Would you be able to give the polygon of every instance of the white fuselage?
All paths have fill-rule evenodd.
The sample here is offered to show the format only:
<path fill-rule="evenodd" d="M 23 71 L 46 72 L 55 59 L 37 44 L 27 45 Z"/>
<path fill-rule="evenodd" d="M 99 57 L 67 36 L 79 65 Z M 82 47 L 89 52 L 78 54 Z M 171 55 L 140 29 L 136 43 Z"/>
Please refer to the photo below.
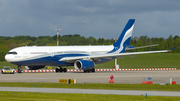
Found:
<path fill-rule="evenodd" d="M 105 46 L 33 46 L 29 47 L 29 46 L 24 47 L 20 47 L 10 50 L 9 53 L 17 52 L 16 53 L 18 54 L 7 54 L 5 57 L 6 61 L 7 61 L 14 64 L 18 65 L 54 65 L 52 64 L 58 61 L 62 58 L 67 57 L 68 57 L 87 56 L 99 54 L 104 54 L 109 52 L 114 49 L 113 45 L 107 45 Z M 28 62 L 29 60 L 29 64 Z M 44 60 L 44 64 L 43 63 Z M 58 65 L 60 65 L 59 63 Z M 40 63 L 37 63 L 38 62 Z M 64 63 L 63 64 L 64 66 Z"/>

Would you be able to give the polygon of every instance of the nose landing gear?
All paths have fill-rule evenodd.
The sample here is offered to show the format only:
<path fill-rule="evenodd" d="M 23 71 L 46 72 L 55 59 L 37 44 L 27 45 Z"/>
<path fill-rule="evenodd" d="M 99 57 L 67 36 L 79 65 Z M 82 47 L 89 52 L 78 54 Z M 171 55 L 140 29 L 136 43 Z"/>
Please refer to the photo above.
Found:
<path fill-rule="evenodd" d="M 18 73 L 22 73 L 22 67 L 20 66 L 18 66 Z"/>

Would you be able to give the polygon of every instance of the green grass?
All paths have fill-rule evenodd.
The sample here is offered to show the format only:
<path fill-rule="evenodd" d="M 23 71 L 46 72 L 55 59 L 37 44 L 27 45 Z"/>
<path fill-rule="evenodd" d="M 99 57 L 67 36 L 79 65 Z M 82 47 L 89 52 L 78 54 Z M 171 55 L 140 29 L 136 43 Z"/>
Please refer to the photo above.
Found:
<path fill-rule="evenodd" d="M 135 59 L 134 57 L 126 56 L 122 56 L 124 57 L 123 59 L 119 58 L 118 61 L 119 67 L 122 68 L 171 68 L 171 67 L 180 69 L 180 53 L 159 53 L 157 54 L 147 54 L 135 55 Z M 113 68 L 114 64 L 114 60 L 106 63 L 100 64 L 96 64 L 95 68 Z M 11 66 L 13 68 L 17 68 L 17 66 L 9 63 L 5 61 L 0 61 L 0 68 L 3 68 L 3 66 Z M 66 68 L 73 69 L 75 68 L 72 66 Z M 53 66 L 55 67 L 51 66 L 55 69 L 57 67 Z"/>
<path fill-rule="evenodd" d="M 16 68 L 17 66 L 8 62 L 4 61 L 0 61 L 0 69 L 1 69 L 5 66 L 11 66 L 11 68 Z"/>
<path fill-rule="evenodd" d="M 120 95 L 110 95 L 92 94 L 72 94 L 60 93 L 62 94 L 56 93 L 41 93 L 23 92 L 12 92 L 0 91 L 0 95 L 1 101 L 179 101 L 180 99 L 180 97 L 174 97 L 156 96 L 147 96 L 147 98 L 144 96 L 138 96 Z"/>
<path fill-rule="evenodd" d="M 146 99 L 145 95 L 138 96 L 122 95 L 112 95 L 92 94 L 72 94 L 60 93 L 62 94 L 56 93 L 45 93 L 25 92 L 14 92 L 4 91 L 0 91 L 0 95 L 1 101 L 11 101 L 9 100 L 18 101 L 27 101 L 25 100 L 32 101 L 50 101 L 48 100 L 57 101 L 95 101 L 107 101 L 111 100 L 112 101 L 179 101 L 180 99 L 180 97 L 176 97 L 154 96 L 147 96 L 147 98 Z M 0 82 L 0 86 L 2 87 L 36 87 L 41 88 L 39 87 L 48 88 L 71 88 L 90 89 L 103 89 L 122 90 L 147 90 L 162 91 L 180 91 L 180 85 L 163 85 L 151 84 L 147 85 L 143 84 L 95 84 L 91 83 L 81 84 L 69 84 L 49 83 L 34 83 L 8 82 Z M 173 86 L 175 89 L 173 90 Z"/>
<path fill-rule="evenodd" d="M 71 88 L 88 89 L 104 89 L 121 90 L 145 90 L 158 91 L 180 91 L 180 85 L 166 85 L 150 84 L 102 84 L 88 83 L 84 84 L 80 83 L 76 84 L 66 84 L 52 83 L 32 83 L 16 82 L 0 82 L 0 86 L 3 87 L 33 87 L 50 88 Z M 173 90 L 173 86 L 175 89 Z M 35 84 L 35 86 L 33 85 Z"/>
<path fill-rule="evenodd" d="M 180 53 L 160 53 L 156 54 L 147 54 L 135 55 L 135 57 L 126 56 L 122 56 L 124 57 L 123 59 L 119 58 L 118 61 L 119 67 L 122 68 L 163 68 L 161 67 L 166 68 L 172 68 L 170 67 L 179 68 L 180 70 Z M 114 61 L 112 61 L 110 62 L 96 65 L 96 67 L 103 68 L 103 67 L 106 68 L 112 68 L 113 65 L 114 67 Z"/>

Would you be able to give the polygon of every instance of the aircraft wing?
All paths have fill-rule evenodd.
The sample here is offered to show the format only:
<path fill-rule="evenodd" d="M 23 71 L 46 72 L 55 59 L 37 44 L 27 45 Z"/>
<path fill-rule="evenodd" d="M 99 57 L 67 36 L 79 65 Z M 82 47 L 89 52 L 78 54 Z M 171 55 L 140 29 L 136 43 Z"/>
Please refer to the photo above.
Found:
<path fill-rule="evenodd" d="M 144 48 L 149 47 L 158 46 L 160 44 L 153 44 L 155 45 L 150 45 L 138 47 L 131 47 L 133 48 L 126 47 L 125 51 L 126 49 L 126 51 L 136 49 Z"/>
<path fill-rule="evenodd" d="M 125 55 L 131 55 L 142 54 L 155 53 L 159 53 L 166 52 L 174 50 L 177 46 L 173 47 L 172 49 L 168 50 L 153 51 L 138 52 L 134 52 L 124 53 L 118 53 L 120 54 L 116 53 L 103 54 L 97 55 L 86 56 L 74 57 L 65 57 L 59 60 L 59 61 L 63 61 L 73 63 L 74 61 L 83 59 L 88 60 L 97 60 L 101 58 L 112 59 L 111 57 L 119 57 Z"/>

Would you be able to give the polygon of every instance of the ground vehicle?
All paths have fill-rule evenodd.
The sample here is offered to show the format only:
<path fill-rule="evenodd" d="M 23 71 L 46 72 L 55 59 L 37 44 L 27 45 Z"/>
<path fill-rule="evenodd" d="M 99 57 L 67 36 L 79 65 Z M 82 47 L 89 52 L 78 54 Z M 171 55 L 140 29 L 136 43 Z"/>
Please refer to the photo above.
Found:
<path fill-rule="evenodd" d="M 1 72 L 3 74 L 9 73 L 10 74 L 14 74 L 15 73 L 15 69 L 11 69 L 11 67 L 9 66 L 4 66 Z"/>

